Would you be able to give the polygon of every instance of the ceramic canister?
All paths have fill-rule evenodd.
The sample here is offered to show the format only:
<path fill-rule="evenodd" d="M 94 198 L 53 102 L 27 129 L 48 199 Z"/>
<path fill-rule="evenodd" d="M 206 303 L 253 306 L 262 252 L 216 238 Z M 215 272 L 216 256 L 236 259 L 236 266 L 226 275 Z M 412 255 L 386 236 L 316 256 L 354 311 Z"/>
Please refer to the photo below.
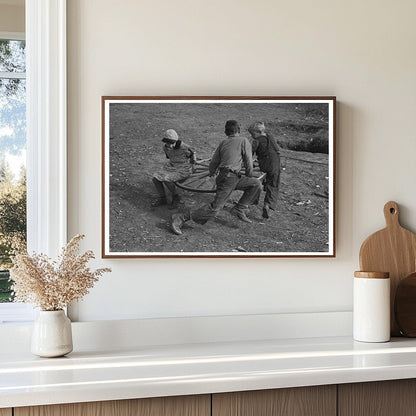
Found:
<path fill-rule="evenodd" d="M 354 276 L 353 311 L 353 336 L 356 341 L 369 342 L 386 342 L 390 340 L 390 280 L 388 272 L 371 272 L 355 271 Z"/>

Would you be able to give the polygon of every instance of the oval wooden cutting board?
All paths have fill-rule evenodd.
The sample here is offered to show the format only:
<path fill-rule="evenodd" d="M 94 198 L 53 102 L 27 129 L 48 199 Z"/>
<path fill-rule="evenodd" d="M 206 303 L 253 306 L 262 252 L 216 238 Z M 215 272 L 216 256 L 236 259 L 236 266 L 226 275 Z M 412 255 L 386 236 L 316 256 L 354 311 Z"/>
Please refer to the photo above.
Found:
<path fill-rule="evenodd" d="M 362 244 L 359 257 L 360 267 L 361 271 L 378 271 L 390 273 L 391 289 L 391 316 L 391 335 L 396 336 L 400 335 L 400 331 L 394 319 L 394 303 L 397 286 L 400 280 L 404 278 L 416 270 L 416 234 L 402 227 L 399 221 L 399 208 L 397 203 L 393 201 L 388 201 L 384 207 L 384 214 L 386 222 L 386 228 L 376 232 L 368 237 Z"/>

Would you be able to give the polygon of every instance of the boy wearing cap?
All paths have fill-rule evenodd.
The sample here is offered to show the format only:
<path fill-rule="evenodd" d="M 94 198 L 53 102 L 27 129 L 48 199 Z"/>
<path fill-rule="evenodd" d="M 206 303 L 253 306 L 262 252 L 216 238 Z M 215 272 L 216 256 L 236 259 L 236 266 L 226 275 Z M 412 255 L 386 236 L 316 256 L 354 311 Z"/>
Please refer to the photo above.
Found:
<path fill-rule="evenodd" d="M 209 166 L 209 170 L 210 176 L 214 176 L 218 172 L 216 179 L 216 194 L 213 202 L 198 209 L 184 214 L 174 214 L 172 217 L 171 228 L 174 233 L 179 235 L 182 234 L 181 228 L 184 222 L 192 220 L 198 223 L 203 224 L 214 217 L 223 207 L 234 190 L 242 190 L 244 192 L 237 204 L 230 212 L 235 215 L 241 220 L 247 223 L 253 222 L 246 215 L 249 205 L 257 203 L 261 190 L 261 184 L 259 180 L 251 177 L 253 169 L 252 150 L 250 143 L 246 138 L 240 135 L 240 127 L 238 122 L 234 120 L 228 120 L 225 125 L 225 134 L 228 137 L 221 142 L 214 153 Z M 245 168 L 245 176 L 240 172 Z"/>
<path fill-rule="evenodd" d="M 180 198 L 176 188 L 175 182 L 186 178 L 192 173 L 195 160 L 195 152 L 186 144 L 180 140 L 175 130 L 170 129 L 165 132 L 162 140 L 164 143 L 163 149 L 166 156 L 169 160 L 162 169 L 154 174 L 152 180 L 159 197 L 152 202 L 152 206 L 155 207 L 169 204 L 166 189 L 171 193 L 171 207 L 175 209 L 180 201 Z"/>
<path fill-rule="evenodd" d="M 251 125 L 248 129 L 253 139 L 252 146 L 254 155 L 255 152 L 259 163 L 260 171 L 267 173 L 264 182 L 265 194 L 262 217 L 266 219 L 270 218 L 270 210 L 274 210 L 276 209 L 280 178 L 280 152 L 275 138 L 267 132 L 264 123 L 259 120 Z"/>

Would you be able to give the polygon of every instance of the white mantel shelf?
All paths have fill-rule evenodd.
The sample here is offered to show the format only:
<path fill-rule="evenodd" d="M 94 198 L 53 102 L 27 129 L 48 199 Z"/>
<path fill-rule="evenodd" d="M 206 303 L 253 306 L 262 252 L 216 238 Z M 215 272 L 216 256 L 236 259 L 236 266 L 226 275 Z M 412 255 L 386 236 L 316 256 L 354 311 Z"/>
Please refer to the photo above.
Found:
<path fill-rule="evenodd" d="M 53 359 L 43 359 L 32 356 L 29 352 L 0 353 L 0 408 L 35 405 L 195 394 L 265 389 L 411 378 L 416 378 L 416 339 L 395 338 L 389 343 L 369 344 L 355 342 L 349 337 L 328 337 L 323 338 L 291 339 L 221 342 L 155 346 L 146 345 L 135 348 L 112 350 L 76 351 L 63 358 Z"/>

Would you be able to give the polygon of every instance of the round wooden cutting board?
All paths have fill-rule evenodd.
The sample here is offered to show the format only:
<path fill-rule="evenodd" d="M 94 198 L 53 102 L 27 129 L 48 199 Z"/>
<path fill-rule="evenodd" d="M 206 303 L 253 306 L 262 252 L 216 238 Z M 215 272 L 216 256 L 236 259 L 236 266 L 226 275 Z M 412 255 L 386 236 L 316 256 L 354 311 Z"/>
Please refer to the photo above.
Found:
<path fill-rule="evenodd" d="M 386 228 L 376 232 L 368 237 L 362 244 L 359 257 L 361 271 L 381 271 L 390 273 L 391 289 L 391 335 L 394 336 L 400 335 L 400 331 L 395 321 L 394 310 L 394 302 L 397 288 L 400 281 L 410 274 L 416 271 L 416 234 L 402 227 L 399 221 L 399 208 L 397 202 L 392 201 L 385 203 L 384 210 L 384 214 L 386 222 Z"/>
<path fill-rule="evenodd" d="M 396 322 L 402 334 L 409 337 L 416 337 L 416 271 L 400 281 L 397 287 L 394 306 Z"/>

